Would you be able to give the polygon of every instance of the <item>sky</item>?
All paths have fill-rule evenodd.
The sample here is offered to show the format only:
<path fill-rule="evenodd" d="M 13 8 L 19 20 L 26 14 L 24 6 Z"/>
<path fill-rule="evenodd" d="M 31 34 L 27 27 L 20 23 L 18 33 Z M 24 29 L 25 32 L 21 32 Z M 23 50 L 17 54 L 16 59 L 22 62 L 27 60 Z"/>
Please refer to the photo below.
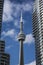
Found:
<path fill-rule="evenodd" d="M 21 9 L 22 7 L 22 12 L 23 22 L 24 32 L 26 36 L 26 38 L 23 45 L 24 47 L 24 51 L 23 49 L 24 53 L 24 65 L 36 65 L 35 58 L 35 43 L 32 32 L 32 12 L 34 0 L 4 0 L 4 6 L 3 11 L 3 15 L 2 28 L 2 32 L 1 36 L 3 37 L 1 37 L 4 41 L 5 39 L 5 52 L 9 54 L 10 54 L 10 65 L 18 65 L 19 63 L 19 54 L 20 48 L 20 44 L 17 38 L 18 35 L 20 31 L 20 21 L 21 13 Z"/>

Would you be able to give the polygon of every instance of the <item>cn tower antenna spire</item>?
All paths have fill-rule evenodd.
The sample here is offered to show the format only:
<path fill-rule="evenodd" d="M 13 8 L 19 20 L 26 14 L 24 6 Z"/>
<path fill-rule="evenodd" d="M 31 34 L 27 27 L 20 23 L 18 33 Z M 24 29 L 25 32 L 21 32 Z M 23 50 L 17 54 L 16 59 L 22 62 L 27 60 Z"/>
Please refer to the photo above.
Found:
<path fill-rule="evenodd" d="M 20 31 L 22 34 L 23 30 L 23 21 L 22 12 L 21 10 L 21 14 L 20 23 Z"/>
<path fill-rule="evenodd" d="M 20 22 L 23 22 L 22 14 L 22 10 L 21 12 L 21 17 Z"/>

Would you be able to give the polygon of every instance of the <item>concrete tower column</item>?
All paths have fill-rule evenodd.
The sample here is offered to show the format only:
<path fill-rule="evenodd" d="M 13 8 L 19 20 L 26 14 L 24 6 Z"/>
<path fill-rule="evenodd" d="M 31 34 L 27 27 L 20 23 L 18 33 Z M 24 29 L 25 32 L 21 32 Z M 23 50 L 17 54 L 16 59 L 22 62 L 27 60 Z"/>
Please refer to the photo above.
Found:
<path fill-rule="evenodd" d="M 21 12 L 21 16 L 20 25 L 20 32 L 18 36 L 18 40 L 20 41 L 20 54 L 19 65 L 24 65 L 24 57 L 23 54 L 24 56 L 23 51 L 23 42 L 25 39 L 25 34 L 23 32 L 23 23 L 22 18 L 22 14 Z"/>

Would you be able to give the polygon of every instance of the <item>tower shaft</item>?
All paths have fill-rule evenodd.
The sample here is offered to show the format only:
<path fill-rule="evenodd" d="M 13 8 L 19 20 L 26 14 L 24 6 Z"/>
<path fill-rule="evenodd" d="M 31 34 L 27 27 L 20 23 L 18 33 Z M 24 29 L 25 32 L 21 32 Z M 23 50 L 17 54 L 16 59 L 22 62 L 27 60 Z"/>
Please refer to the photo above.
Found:
<path fill-rule="evenodd" d="M 20 60 L 19 58 L 20 62 L 19 60 L 19 65 L 24 65 L 24 61 L 23 50 L 23 41 L 21 39 L 20 44 Z"/>

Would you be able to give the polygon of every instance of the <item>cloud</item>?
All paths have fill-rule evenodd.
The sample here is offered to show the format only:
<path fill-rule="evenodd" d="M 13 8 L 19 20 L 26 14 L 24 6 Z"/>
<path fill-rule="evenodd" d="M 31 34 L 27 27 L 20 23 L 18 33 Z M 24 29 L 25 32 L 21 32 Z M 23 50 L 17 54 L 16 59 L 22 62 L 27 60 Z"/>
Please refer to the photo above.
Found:
<path fill-rule="evenodd" d="M 9 1 L 11 0 L 5 0 L 4 3 L 4 7 L 3 16 L 3 20 L 4 22 L 8 21 L 6 22 L 13 20 L 13 17 L 11 16 L 13 11 L 12 8 L 13 6 L 11 2 Z"/>
<path fill-rule="evenodd" d="M 30 43 L 34 42 L 34 39 L 32 34 L 31 33 L 26 35 L 26 39 L 25 39 L 24 43 Z"/>
<path fill-rule="evenodd" d="M 8 30 L 7 32 L 3 31 L 2 34 L 2 35 L 6 36 L 10 36 L 14 35 L 14 29 L 10 29 L 12 30 Z"/>
<path fill-rule="evenodd" d="M 33 61 L 33 62 L 26 64 L 23 65 L 36 65 L 36 61 Z M 19 64 L 18 63 L 18 65 L 19 65 Z"/>
<path fill-rule="evenodd" d="M 13 29 L 9 30 L 7 32 L 5 31 L 2 32 L 2 38 L 4 38 L 8 36 L 9 37 L 10 37 L 15 40 L 17 35 L 16 31 Z"/>
<path fill-rule="evenodd" d="M 21 5 L 23 6 L 23 10 L 26 11 L 31 11 L 32 7 L 31 2 L 30 4 L 28 3 Z"/>
<path fill-rule="evenodd" d="M 3 31 L 2 34 L 2 38 L 7 37 L 7 36 L 12 38 L 14 41 L 18 41 L 17 36 L 18 36 L 16 31 L 13 29 L 9 30 L 7 32 Z M 32 34 L 27 34 L 26 37 L 25 41 L 23 42 L 27 44 L 28 42 L 30 44 L 34 42 L 34 39 Z"/>
<path fill-rule="evenodd" d="M 27 65 L 36 65 L 36 61 L 34 61 L 28 64 L 24 64 Z"/>
<path fill-rule="evenodd" d="M 10 45 L 6 47 L 6 50 L 8 50 L 14 46 L 12 45 Z"/>
<path fill-rule="evenodd" d="M 32 5 L 30 1 L 30 3 L 26 3 L 20 4 L 14 3 L 9 0 L 5 0 L 4 2 L 4 6 L 3 17 L 3 22 L 7 22 L 14 21 L 15 16 L 17 21 L 19 19 L 17 19 L 20 14 L 21 9 L 22 7 L 23 12 L 27 12 L 26 11 L 30 12 L 32 8 Z"/>
<path fill-rule="evenodd" d="M 17 3 L 15 4 L 14 5 L 16 12 L 21 11 L 21 7 L 23 11 L 30 11 L 32 9 L 32 5 L 33 4 L 29 3 L 18 4 Z"/>
<path fill-rule="evenodd" d="M 17 28 L 21 27 L 19 25 L 19 21 L 17 20 L 14 21 L 14 26 L 16 26 Z"/>

